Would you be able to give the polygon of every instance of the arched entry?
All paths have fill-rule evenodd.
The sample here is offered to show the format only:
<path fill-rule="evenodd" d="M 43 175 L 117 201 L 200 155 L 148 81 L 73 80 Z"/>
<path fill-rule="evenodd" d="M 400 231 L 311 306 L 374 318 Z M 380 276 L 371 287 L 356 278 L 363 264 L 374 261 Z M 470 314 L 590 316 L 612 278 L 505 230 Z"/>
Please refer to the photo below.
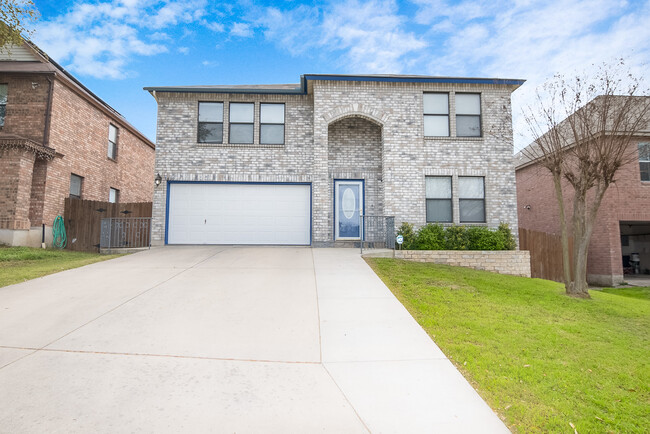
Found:
<path fill-rule="evenodd" d="M 332 216 L 333 240 L 357 240 L 361 238 L 359 219 L 360 215 L 383 215 L 382 156 L 383 152 L 382 125 L 377 120 L 362 114 L 350 114 L 336 118 L 328 126 L 328 169 L 331 182 L 331 196 L 333 200 Z"/>

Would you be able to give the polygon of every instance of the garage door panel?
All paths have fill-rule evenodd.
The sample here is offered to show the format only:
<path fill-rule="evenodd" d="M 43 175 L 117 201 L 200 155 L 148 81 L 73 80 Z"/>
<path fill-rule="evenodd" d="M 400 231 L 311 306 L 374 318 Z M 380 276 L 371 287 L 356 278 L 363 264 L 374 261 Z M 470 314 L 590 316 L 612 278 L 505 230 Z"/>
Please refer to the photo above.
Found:
<path fill-rule="evenodd" d="M 310 186 L 285 184 L 275 185 L 231 184 L 171 183 L 169 195 L 168 244 L 277 244 L 310 245 L 311 206 L 310 201 Z"/>

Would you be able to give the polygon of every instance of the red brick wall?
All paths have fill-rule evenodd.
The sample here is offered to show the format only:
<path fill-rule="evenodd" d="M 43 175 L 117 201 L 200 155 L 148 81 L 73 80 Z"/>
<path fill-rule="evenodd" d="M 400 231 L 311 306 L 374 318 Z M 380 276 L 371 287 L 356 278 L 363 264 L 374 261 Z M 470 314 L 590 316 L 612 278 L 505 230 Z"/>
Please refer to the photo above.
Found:
<path fill-rule="evenodd" d="M 120 202 L 148 202 L 152 200 L 153 191 L 154 149 L 130 132 L 114 118 L 110 117 L 79 96 L 63 83 L 55 81 L 50 134 L 50 146 L 56 149 L 57 153 L 63 154 L 63 158 L 56 158 L 48 164 L 48 177 L 45 190 L 45 205 L 42 218 L 46 224 L 51 224 L 56 215 L 63 214 L 64 200 L 69 194 L 70 174 L 74 173 L 84 178 L 82 186 L 82 199 L 108 201 L 110 187 L 120 190 Z M 118 127 L 118 148 L 116 162 L 107 157 L 109 123 Z M 41 222 L 31 222 L 37 225 Z"/>
<path fill-rule="evenodd" d="M 20 75 L 0 74 L 0 84 L 8 84 L 8 94 L 5 121 L 4 127 L 0 127 L 0 132 L 26 137 L 42 144 L 44 135 L 45 117 L 49 88 L 49 81 L 42 75 Z"/>
<path fill-rule="evenodd" d="M 641 182 L 638 159 L 619 169 L 616 183 L 609 188 L 600 207 L 589 248 L 588 267 L 588 274 L 603 275 L 613 274 L 622 275 L 622 264 L 619 221 L 650 221 L 650 182 Z M 517 170 L 516 174 L 519 226 L 523 228 L 544 232 L 559 233 L 558 208 L 551 177 L 547 170 L 534 165 Z M 564 193 L 567 215 L 572 215 L 572 189 L 565 184 Z M 636 152 L 638 144 L 634 142 L 632 151 Z M 531 209 L 525 209 L 526 205 L 530 205 Z"/>
<path fill-rule="evenodd" d="M 32 179 L 32 172 L 35 156 L 33 153 L 20 149 L 0 149 L 0 174 L 8 174 L 11 176 L 3 176 L 0 185 L 0 229 L 29 229 L 30 225 L 29 215 L 30 209 L 30 195 Z"/>
<path fill-rule="evenodd" d="M 43 208 L 45 197 L 45 188 L 47 176 L 48 161 L 43 159 L 35 159 L 33 171 L 31 189 L 30 207 L 29 216 L 30 221 L 35 225 L 43 221 Z"/>

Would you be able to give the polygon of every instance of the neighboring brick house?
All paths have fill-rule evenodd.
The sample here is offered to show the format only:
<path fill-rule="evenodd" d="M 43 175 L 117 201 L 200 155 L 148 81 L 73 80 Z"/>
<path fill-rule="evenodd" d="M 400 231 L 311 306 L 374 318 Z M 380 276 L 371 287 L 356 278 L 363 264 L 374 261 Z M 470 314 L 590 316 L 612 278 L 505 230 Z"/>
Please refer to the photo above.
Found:
<path fill-rule="evenodd" d="M 46 240 L 52 239 L 51 228 L 55 216 L 63 214 L 65 197 L 72 196 L 101 201 L 151 202 L 153 191 L 154 144 L 127 122 L 120 114 L 94 94 L 33 44 L 25 42 L 21 45 L 0 50 L 0 244 L 41 246 L 42 223 L 46 225 Z"/>
<path fill-rule="evenodd" d="M 405 221 L 420 226 L 428 222 L 485 225 L 494 228 L 504 221 L 517 233 L 516 194 L 512 151 L 511 94 L 524 80 L 388 75 L 302 75 L 300 84 L 278 85 L 163 87 L 146 87 L 158 103 L 156 174 L 163 183 L 154 190 L 153 241 L 160 244 L 277 244 L 329 246 L 361 239 L 359 215 L 395 216 L 396 226 Z"/>
<path fill-rule="evenodd" d="M 640 133 L 638 138 L 631 144 L 630 152 L 639 156 L 635 160 L 621 167 L 618 171 L 615 184 L 610 186 L 604 197 L 598 213 L 588 251 L 587 279 L 590 284 L 607 286 L 619 284 L 626 279 L 631 279 L 634 268 L 630 260 L 633 253 L 638 253 L 640 260 L 639 270 L 642 274 L 650 271 L 650 124 L 648 129 Z M 560 235 L 559 212 L 551 175 L 548 171 L 529 159 L 525 151 L 516 156 L 517 201 L 518 201 L 519 224 L 521 228 Z M 565 208 L 569 217 L 572 213 L 572 199 L 573 191 L 565 181 L 564 190 Z"/>

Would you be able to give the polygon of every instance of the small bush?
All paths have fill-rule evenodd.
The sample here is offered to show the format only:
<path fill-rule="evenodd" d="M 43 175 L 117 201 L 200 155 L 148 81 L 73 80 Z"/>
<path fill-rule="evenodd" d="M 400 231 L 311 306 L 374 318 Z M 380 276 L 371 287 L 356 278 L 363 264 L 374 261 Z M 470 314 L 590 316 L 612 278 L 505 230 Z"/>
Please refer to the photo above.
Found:
<path fill-rule="evenodd" d="M 427 224 L 420 229 L 417 233 L 417 235 L 414 248 L 418 250 L 440 250 L 445 249 L 445 230 L 440 224 Z"/>
<path fill-rule="evenodd" d="M 510 229 L 506 223 L 501 223 L 496 230 L 481 226 L 452 226 L 445 228 L 438 224 L 428 224 L 422 227 L 416 232 L 411 224 L 403 222 L 396 234 L 404 236 L 403 249 L 420 250 L 514 250 L 516 246 L 515 239 Z"/>
<path fill-rule="evenodd" d="M 497 230 L 502 236 L 504 240 L 504 250 L 516 250 L 516 242 L 513 234 L 507 223 L 501 222 Z"/>
<path fill-rule="evenodd" d="M 467 229 L 465 226 L 452 226 L 445 229 L 445 249 L 450 250 L 469 250 L 469 243 Z"/>
<path fill-rule="evenodd" d="M 416 236 L 413 225 L 404 221 L 398 229 L 397 235 L 403 235 L 403 241 L 402 248 L 408 250 L 415 249 Z"/>

